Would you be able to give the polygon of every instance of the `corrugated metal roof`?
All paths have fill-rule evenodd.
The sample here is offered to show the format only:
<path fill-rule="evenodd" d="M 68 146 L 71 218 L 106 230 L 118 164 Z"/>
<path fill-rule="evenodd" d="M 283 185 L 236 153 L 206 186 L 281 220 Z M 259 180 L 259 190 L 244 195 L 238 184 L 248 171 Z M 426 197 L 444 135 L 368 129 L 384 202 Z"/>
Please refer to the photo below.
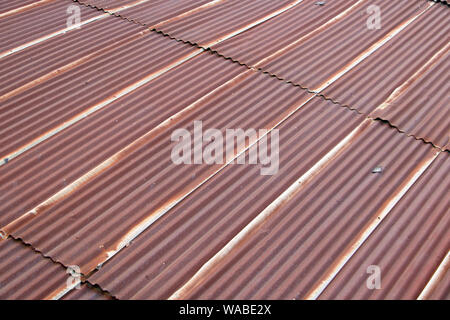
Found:
<path fill-rule="evenodd" d="M 45 258 L 31 248 L 26 246 L 19 241 L 9 238 L 0 242 L 0 299 L 5 300 L 10 300 L 19 299 L 23 300 L 40 299 L 51 299 L 71 288 L 68 284 L 73 283 L 69 279 L 69 274 L 61 265 L 53 263 L 50 259 Z"/>
<path fill-rule="evenodd" d="M 448 42 L 447 36 L 450 31 L 450 13 L 448 8 L 438 5 L 434 5 L 396 36 L 385 44 L 381 50 L 377 50 L 352 69 L 343 75 L 323 91 L 324 95 L 342 104 L 350 106 L 364 113 L 369 113 L 383 103 L 394 91 L 410 78 L 440 50 L 446 46 Z M 445 77 L 443 72 L 440 77 Z"/>
<path fill-rule="evenodd" d="M 188 299 L 298 299 L 309 298 L 329 276 L 332 271 L 355 247 L 366 230 L 375 222 L 381 221 L 390 205 L 416 175 L 424 169 L 435 156 L 438 151 L 417 140 L 400 135 L 395 130 L 380 122 L 372 122 L 348 142 L 339 156 L 325 164 L 319 171 L 306 181 L 296 184 L 295 189 L 288 198 L 256 220 L 248 230 L 243 230 L 235 242 L 231 242 L 226 254 L 213 257 L 206 267 L 190 280 L 174 297 Z M 372 173 L 375 167 L 383 167 L 382 173 Z"/>
<path fill-rule="evenodd" d="M 390 298 L 449 299 L 449 284 L 448 179 L 449 136 L 447 79 L 449 6 L 428 1 L 352 0 L 320 3 L 316 1 L 158 0 L 33 0 L 0 4 L 0 65 L 3 72 L 0 78 L 0 231 L 0 297 L 32 299 L 111 299 L 106 289 L 117 298 Z M 274 176 L 261 175 L 262 165 L 234 165 L 229 154 L 223 164 L 175 165 L 171 159 L 173 130 L 186 127 L 192 135 L 194 120 L 203 120 L 203 129 L 280 129 L 279 170 Z M 366 267 L 368 263 L 381 266 L 382 290 L 368 291 Z M 380 7 L 382 29 L 367 30 L 368 5 Z M 81 286 L 69 285 L 67 267 L 81 266 Z M 67 24 L 69 6 L 81 9 L 81 28 Z M 234 148 L 233 156 L 243 151 L 248 159 L 251 140 Z"/>
<path fill-rule="evenodd" d="M 315 30 L 304 39 L 299 38 L 295 44 L 275 53 L 256 64 L 261 69 L 277 76 L 313 90 L 320 88 L 343 70 L 360 56 L 365 54 L 403 26 L 422 13 L 428 7 L 405 6 L 403 1 L 395 1 L 376 0 L 370 1 L 371 5 L 377 6 L 382 13 L 382 25 L 381 29 L 368 30 L 366 9 L 368 2 L 359 2 L 343 15 L 338 16 L 338 21 L 319 31 Z M 331 92 L 328 96 L 335 97 Z M 317 10 L 321 10 L 320 6 Z"/>
<path fill-rule="evenodd" d="M 345 11 L 358 2 L 357 0 L 349 1 L 334 1 L 324 6 L 316 6 L 317 0 L 304 0 L 303 2 L 284 13 L 271 19 L 264 23 L 252 28 L 247 31 L 213 46 L 212 49 L 227 57 L 237 60 L 250 66 L 254 66 L 263 59 L 273 54 L 314 31 L 326 23 Z"/>
<path fill-rule="evenodd" d="M 435 59 L 431 59 L 424 67 L 417 72 L 403 85 L 396 89 L 390 98 L 371 113 L 373 117 L 378 117 L 382 119 L 386 119 L 401 130 L 420 138 L 433 143 L 443 149 L 450 150 L 450 138 L 449 134 L 450 130 L 450 84 L 447 77 L 443 75 L 450 70 L 450 45 L 448 45 L 436 55 Z"/>
<path fill-rule="evenodd" d="M 41 204 L 25 214 L 23 219 L 2 229 L 26 241 L 42 252 L 46 252 L 56 260 L 68 265 L 78 265 L 86 275 L 124 246 L 145 227 L 163 214 L 200 184 L 224 166 L 220 164 L 215 165 L 177 166 L 172 162 L 171 151 L 175 143 L 171 141 L 171 133 L 178 128 L 185 128 L 192 132 L 194 120 L 203 120 L 203 129 L 214 128 L 225 132 L 226 128 L 271 128 L 304 103 L 310 96 L 304 91 L 259 73 L 247 71 L 214 91 L 212 95 L 198 101 L 183 112 L 182 116 L 172 116 L 172 120 L 148 132 L 86 174 L 81 180 L 68 185 L 64 194 Z M 240 145 L 237 154 L 244 149 Z"/>
<path fill-rule="evenodd" d="M 214 5 L 201 10 L 195 11 L 191 14 L 167 21 L 154 26 L 158 31 L 161 31 L 175 38 L 197 44 L 204 47 L 209 47 L 255 25 L 257 25 L 285 11 L 294 6 L 299 4 L 303 0 L 281 0 L 277 1 L 267 0 L 229 0 L 225 1 L 221 0 Z"/>
<path fill-rule="evenodd" d="M 450 194 L 450 179 L 441 179 L 447 175 L 450 169 L 450 159 L 447 153 L 441 153 L 433 162 L 428 169 L 402 198 L 371 236 L 351 258 L 345 266 L 337 275 L 319 298 L 324 299 L 344 299 L 348 298 L 359 299 L 416 299 L 420 294 L 435 271 L 448 252 L 450 241 L 448 234 L 450 226 L 450 219 L 448 201 Z M 367 277 L 367 268 L 371 265 L 378 265 L 382 271 L 382 287 L 378 290 L 369 290 L 365 284 Z"/>
<path fill-rule="evenodd" d="M 84 283 L 83 283 L 79 289 L 75 288 L 63 296 L 62 296 L 61 300 L 112 300 L 112 297 L 107 294 L 103 292 L 99 289 L 88 284 Z"/>
<path fill-rule="evenodd" d="M 58 134 L 41 143 L 5 166 L 0 166 L 0 219 L 2 226 L 9 224 L 48 199 L 60 190 L 68 186 L 137 139 L 150 131 L 171 116 L 181 111 L 208 93 L 246 70 L 245 68 L 213 56 L 209 53 L 204 53 L 151 81 L 135 91 L 112 103 L 107 107 L 82 120 Z M 96 97 L 95 92 L 89 92 L 92 97 Z M 180 95 L 173 94 L 178 91 Z"/>
<path fill-rule="evenodd" d="M 90 278 L 93 283 L 97 283 L 118 298 L 149 299 L 166 299 L 189 279 L 208 260 L 300 176 L 310 169 L 313 165 L 361 123 L 365 119 L 355 113 L 335 106 L 319 98 L 314 98 L 278 127 L 280 131 L 280 161 L 278 174 L 274 176 L 260 176 L 260 166 L 230 165 L 204 184 L 170 212 L 159 220 Z"/>
<path fill-rule="evenodd" d="M 43 140 L 57 133 L 66 126 L 78 121 L 94 111 L 106 106 L 119 95 L 133 89 L 188 58 L 198 53 L 198 49 L 176 42 L 169 41 L 160 35 L 148 32 L 137 37 L 133 37 L 121 45 L 112 46 L 110 50 L 102 51 L 99 55 L 86 60 L 75 68 L 69 68 L 45 81 L 2 101 L 3 107 L 0 112 L 0 122 L 3 129 L 0 144 L 0 159 L 10 159 Z"/>

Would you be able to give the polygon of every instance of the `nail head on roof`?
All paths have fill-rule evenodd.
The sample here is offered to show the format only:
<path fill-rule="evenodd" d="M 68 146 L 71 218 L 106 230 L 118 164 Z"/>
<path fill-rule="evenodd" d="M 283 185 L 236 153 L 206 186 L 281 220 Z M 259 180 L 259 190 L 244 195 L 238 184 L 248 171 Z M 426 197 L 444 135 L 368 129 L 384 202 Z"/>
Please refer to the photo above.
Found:
<path fill-rule="evenodd" d="M 382 173 L 383 171 L 383 167 L 379 166 L 375 167 L 372 171 L 372 173 Z"/>

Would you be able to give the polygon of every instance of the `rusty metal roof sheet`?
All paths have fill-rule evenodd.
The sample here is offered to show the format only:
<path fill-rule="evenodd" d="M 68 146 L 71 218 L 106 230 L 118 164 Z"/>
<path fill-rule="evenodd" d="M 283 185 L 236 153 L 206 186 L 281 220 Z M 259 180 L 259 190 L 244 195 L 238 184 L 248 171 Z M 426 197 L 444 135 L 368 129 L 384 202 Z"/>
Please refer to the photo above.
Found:
<path fill-rule="evenodd" d="M 64 30 L 70 29 L 67 25 L 67 9 L 69 5 L 77 6 L 80 10 L 81 23 L 97 19 L 106 14 L 87 8 L 78 4 L 65 1 L 54 0 L 45 2 L 40 5 L 16 14 L 9 15 L 5 17 L 1 17 L 0 24 L 1 35 L 0 36 L 0 57 L 10 54 L 28 46 L 37 41 L 52 37 L 57 34 L 64 32 Z"/>
<path fill-rule="evenodd" d="M 358 0 L 347 1 L 155 0 L 11 0 L 0 4 L 0 85 L 0 296 L 9 299 L 103 299 L 120 298 L 305 298 L 318 299 L 355 298 L 449 299 L 449 275 L 448 166 L 449 162 L 448 61 L 449 5 L 424 0 L 404 1 Z M 231 149 L 223 164 L 175 165 L 171 159 L 173 130 L 183 127 L 193 134 L 195 120 L 203 120 L 203 129 L 280 129 L 279 172 L 272 176 L 260 175 L 264 165 L 235 165 L 231 160 L 241 152 L 248 158 L 251 144 L 265 139 L 258 135 Z M 382 289 L 375 292 L 366 289 L 368 263 L 381 266 Z M 369 4 L 381 8 L 381 30 L 365 30 Z M 81 28 L 67 23 L 68 15 L 81 10 Z M 83 278 L 71 283 L 67 268 L 80 268 Z"/>
<path fill-rule="evenodd" d="M 45 258 L 31 248 L 24 245 L 22 242 L 9 238 L 0 242 L 0 299 L 5 300 L 22 299 L 20 300 L 41 299 L 52 299 L 72 288 L 67 287 L 69 275 L 61 265 L 53 263 L 50 259 Z"/>
<path fill-rule="evenodd" d="M 238 34 L 234 37 L 212 46 L 212 49 L 217 51 L 221 54 L 251 66 L 255 66 L 258 62 L 276 52 L 307 35 L 342 13 L 357 2 L 357 0 L 349 1 L 333 1 L 325 6 L 316 6 L 317 0 L 305 0 L 286 12 L 250 29 L 246 32 Z"/>
<path fill-rule="evenodd" d="M 341 154 L 333 159 L 329 159 L 319 171 L 304 181 L 295 185 L 289 196 L 255 220 L 248 229 L 241 232 L 226 250 L 226 254 L 218 254 L 209 261 L 207 265 L 175 294 L 175 298 L 204 299 L 295 299 L 310 298 L 352 252 L 367 230 L 383 219 L 392 204 L 404 191 L 418 174 L 422 172 L 436 156 L 437 150 L 414 139 L 400 135 L 387 125 L 379 122 L 372 122 L 344 144 Z M 383 167 L 382 173 L 372 173 L 375 167 Z"/>
<path fill-rule="evenodd" d="M 204 53 L 153 80 L 135 91 L 112 103 L 107 107 L 84 119 L 38 145 L 5 166 L 0 166 L 0 197 L 1 225 L 4 226 L 19 218 L 43 202 L 63 188 L 68 186 L 137 139 L 153 129 L 169 117 L 181 111 L 203 96 L 246 70 L 245 68 L 224 60 L 219 60 L 211 54 Z M 173 93 L 181 90 L 185 93 L 178 96 Z"/>
<path fill-rule="evenodd" d="M 448 201 L 450 194 L 450 179 L 443 179 L 448 173 L 450 169 L 450 158 L 448 153 L 441 153 L 405 195 L 401 199 L 370 237 L 356 252 L 332 281 L 320 297 L 322 299 L 415 299 L 420 295 L 435 271 L 448 253 L 450 242 L 448 231 L 450 227 L 450 219 Z M 371 265 L 378 265 L 382 271 L 382 287 L 378 290 L 371 290 L 364 284 L 367 280 L 367 268 Z"/>
<path fill-rule="evenodd" d="M 224 166 L 223 164 L 190 166 L 176 166 L 171 159 L 171 150 L 175 144 L 171 140 L 172 131 L 178 128 L 185 128 L 192 132 L 194 120 L 202 120 L 204 129 L 215 128 L 223 131 L 227 128 L 272 128 L 300 106 L 311 96 L 306 92 L 288 84 L 280 83 L 277 79 L 249 70 L 218 88 L 211 94 L 193 104 L 167 122 L 146 133 L 76 181 L 68 185 L 60 194 L 28 211 L 17 221 L 1 229 L 34 245 L 39 251 L 46 252 L 56 260 L 68 265 L 78 265 L 84 274 L 88 274 L 128 243 L 137 234 L 188 194 L 197 186 Z M 242 144 L 236 152 L 244 150 Z"/>
<path fill-rule="evenodd" d="M 68 292 L 68 293 L 61 297 L 61 300 L 112 300 L 112 297 L 107 294 L 103 292 L 98 288 L 92 286 L 92 285 L 85 283 L 83 283 L 80 288 L 75 288 Z"/>
<path fill-rule="evenodd" d="M 319 98 L 314 98 L 278 127 L 280 134 L 280 161 L 278 174 L 274 176 L 261 176 L 259 166 L 249 167 L 242 165 L 230 165 L 208 181 L 165 216 L 160 219 L 113 259 L 105 265 L 89 279 L 118 298 L 149 299 L 166 299 L 189 278 L 220 249 L 300 176 L 306 172 L 321 158 L 360 124 L 365 119 L 357 114 L 336 106 Z M 322 138 L 315 139 L 316 135 Z"/>
<path fill-rule="evenodd" d="M 324 95 L 342 104 L 355 108 L 364 113 L 369 113 L 386 101 L 395 90 L 408 80 L 439 51 L 448 45 L 448 35 L 450 31 L 450 11 L 442 5 L 434 5 L 409 25 L 395 37 L 374 52 L 351 70 L 341 76 L 323 91 Z M 441 70 L 441 77 L 445 74 L 445 70 Z"/>
<path fill-rule="evenodd" d="M 197 53 L 198 49 L 176 42 L 168 41 L 161 35 L 147 32 L 136 37 L 132 35 L 128 40 L 101 52 L 90 59 L 83 60 L 76 68 L 68 68 L 51 76 L 47 81 L 41 82 L 2 101 L 3 107 L 0 111 L 0 121 L 2 130 L 0 144 L 0 159 L 10 159 L 49 136 L 54 135 L 68 125 L 78 121 L 94 111 L 104 107 L 112 100 L 123 91 L 131 90 L 141 82 L 156 76 L 164 70 L 180 63 L 185 59 Z M 123 32 L 129 32 L 126 27 Z"/>
<path fill-rule="evenodd" d="M 191 14 L 175 18 L 154 26 L 158 30 L 164 32 L 172 37 L 200 45 L 205 47 L 209 47 L 234 35 L 240 30 L 245 30 L 285 11 L 294 6 L 299 4 L 303 0 L 281 0 L 277 1 L 267 0 L 261 0 L 257 1 L 251 0 L 216 0 L 214 5 L 208 7 L 202 10 L 197 10 Z"/>
<path fill-rule="evenodd" d="M 281 52 L 276 52 L 257 63 L 256 66 L 277 76 L 316 91 L 352 63 L 360 56 L 365 54 L 380 44 L 400 28 L 409 23 L 429 7 L 425 6 L 405 6 L 403 1 L 395 1 L 375 0 L 369 3 L 378 7 L 383 14 L 382 26 L 380 29 L 368 30 L 367 23 L 366 2 L 358 2 L 342 13 L 333 18 L 338 21 L 328 24 L 326 28 L 314 30 L 303 38 L 299 37 L 294 44 L 282 49 Z M 419 2 L 425 5 L 426 2 Z"/>
<path fill-rule="evenodd" d="M 450 150 L 450 84 L 447 77 L 443 74 L 450 72 L 450 44 L 446 49 L 442 50 L 421 69 L 413 75 L 411 79 L 394 91 L 391 97 L 373 112 L 372 116 L 387 120 L 401 130 L 417 137 L 433 143 L 440 148 Z"/>

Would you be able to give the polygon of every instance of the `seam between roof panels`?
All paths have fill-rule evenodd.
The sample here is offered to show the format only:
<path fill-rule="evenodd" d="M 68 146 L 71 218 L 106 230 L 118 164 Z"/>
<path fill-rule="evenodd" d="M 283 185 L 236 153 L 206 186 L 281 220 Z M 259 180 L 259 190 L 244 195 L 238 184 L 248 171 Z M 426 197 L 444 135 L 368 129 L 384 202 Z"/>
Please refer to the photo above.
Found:
<path fill-rule="evenodd" d="M 193 46 L 215 54 L 220 57 L 248 68 L 249 69 L 262 73 L 275 78 L 282 82 L 298 87 L 311 93 L 318 97 L 331 102 L 336 105 L 343 107 L 356 112 L 370 119 L 377 121 L 382 121 L 388 123 L 391 127 L 396 129 L 400 133 L 413 138 L 426 144 L 429 144 L 441 151 L 450 151 L 447 147 L 439 147 L 431 140 L 417 136 L 402 129 L 394 124 L 390 120 L 377 117 L 372 117 L 368 114 L 361 112 L 356 108 L 338 101 L 319 92 L 314 91 L 309 88 L 298 83 L 293 82 L 268 71 L 266 71 L 261 68 L 252 66 L 242 62 L 230 56 L 225 55 L 209 47 L 204 47 L 194 42 L 177 38 L 161 30 L 157 30 L 156 28 L 152 28 L 136 19 L 130 19 L 121 15 L 120 13 L 114 13 L 98 7 L 84 4 L 78 0 L 71 0 L 79 3 L 82 5 L 108 13 L 114 16 L 133 23 L 146 27 L 154 32 L 162 35 L 172 40 Z M 447 7 L 450 5 L 444 3 L 431 0 L 427 0 L 430 2 L 446 5 Z"/>

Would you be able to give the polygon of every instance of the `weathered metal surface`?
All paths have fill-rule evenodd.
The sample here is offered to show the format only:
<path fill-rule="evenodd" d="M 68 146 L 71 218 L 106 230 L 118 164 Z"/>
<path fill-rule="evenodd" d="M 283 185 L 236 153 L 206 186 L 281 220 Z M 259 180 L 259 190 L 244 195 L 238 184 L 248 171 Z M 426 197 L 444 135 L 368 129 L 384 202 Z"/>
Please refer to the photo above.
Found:
<path fill-rule="evenodd" d="M 105 14 L 70 1 L 56 0 L 55 1 L 45 2 L 40 5 L 24 11 L 1 18 L 0 23 L 0 57 L 11 51 L 30 44 L 41 39 L 62 31 L 68 28 L 67 22 L 70 16 L 67 12 L 68 6 L 77 6 L 80 10 L 81 23 L 100 17 Z"/>
<path fill-rule="evenodd" d="M 0 201 L 0 234 L 23 238 L 32 248 L 10 237 L 0 242 L 0 296 L 9 299 L 102 299 L 111 297 L 84 283 L 78 291 L 62 264 L 80 266 L 83 273 L 121 298 L 386 298 L 449 299 L 448 265 L 449 231 L 448 210 L 448 152 L 441 153 L 418 138 L 448 149 L 448 34 L 450 30 L 448 6 L 425 1 L 328 1 L 322 6 L 311 0 L 256 1 L 220 0 L 82 0 L 83 4 L 68 0 L 12 1 L 0 3 Z M 261 165 L 207 164 L 177 166 L 171 162 L 172 131 L 186 127 L 193 135 L 193 120 L 203 120 L 203 129 L 280 128 L 280 170 L 275 176 L 260 176 Z M 371 120 L 284 82 L 149 30 L 153 27 L 176 38 L 209 47 L 222 54 L 321 92 L 331 99 L 367 115 L 389 121 L 405 134 L 378 120 Z M 368 293 L 359 269 L 377 257 L 382 265 L 382 290 Z M 365 30 L 369 3 L 381 7 L 381 30 Z M 70 4 L 81 9 L 81 30 L 67 24 Z M 234 151 L 243 152 L 249 143 L 237 146 Z"/>
<path fill-rule="evenodd" d="M 4 300 L 13 300 L 50 299 L 60 292 L 65 290 L 69 279 L 69 275 L 61 265 L 53 263 L 50 259 L 45 258 L 31 248 L 24 245 L 22 242 L 9 238 L 0 242 L 0 299 Z"/>
<path fill-rule="evenodd" d="M 129 9 L 124 10 L 120 12 L 120 16 L 146 25 L 150 27 L 169 20 L 170 19 L 191 12 L 211 3 L 211 0 L 191 0 L 187 1 L 173 0 L 161 0 L 157 1 L 148 1 Z"/>
<path fill-rule="evenodd" d="M 0 111 L 0 159 L 11 158 L 60 131 L 66 126 L 78 121 L 86 115 L 98 109 L 106 106 L 119 95 L 138 87 L 142 81 L 146 81 L 195 54 L 199 50 L 190 46 L 172 41 L 159 34 L 148 32 L 139 35 L 110 48 L 79 65 L 25 90 L 3 101 Z M 77 44 L 84 45 L 82 32 Z M 124 28 L 123 32 L 129 33 L 129 28 Z M 135 26 L 136 30 L 141 30 L 141 27 Z M 57 54 L 54 59 L 59 59 Z"/>
<path fill-rule="evenodd" d="M 252 28 L 247 31 L 235 36 L 212 47 L 216 51 L 225 56 L 246 64 L 250 66 L 255 66 L 255 64 L 282 49 L 312 32 L 315 32 L 325 24 L 358 2 L 357 0 L 349 1 L 333 1 L 324 6 L 316 6 L 317 0 L 304 0 L 303 2 L 266 22 Z"/>
<path fill-rule="evenodd" d="M 3 18 L 9 15 L 20 13 L 42 4 L 46 2 L 55 1 L 53 0 L 7 0 L 0 2 L 0 18 Z"/>
<path fill-rule="evenodd" d="M 445 270 L 444 271 L 444 275 L 440 278 L 437 279 L 437 281 L 430 291 L 424 298 L 424 299 L 431 300 L 450 300 L 450 265 L 447 265 Z M 450 256 L 450 252 L 449 251 L 448 256 Z"/>
<path fill-rule="evenodd" d="M 417 299 L 450 248 L 450 239 L 448 235 L 450 228 L 450 213 L 449 209 L 450 189 L 450 179 L 448 175 L 450 168 L 450 156 L 446 151 L 439 155 L 425 172 L 392 210 L 387 217 L 351 258 L 319 298 L 324 299 Z M 366 284 L 371 273 L 367 274 L 367 268 L 372 265 L 380 267 L 380 288 L 376 290 L 368 288 Z M 441 280 L 443 288 L 436 291 L 437 296 L 448 294 L 449 281 Z"/>
<path fill-rule="evenodd" d="M 87 5 L 101 9 L 108 10 L 109 10 L 125 6 L 135 4 L 133 3 L 145 2 L 145 0 L 75 0 L 78 2 L 82 4 Z M 149 2 L 155 0 L 146 0 Z"/>
<path fill-rule="evenodd" d="M 141 33 L 146 29 L 111 16 L 87 24 L 79 29 L 75 29 L 59 35 L 16 53 L 0 59 L 0 68 L 3 72 L 0 76 L 0 102 L 3 102 L 15 95 L 53 78 L 63 73 L 76 68 L 97 57 L 108 52 L 114 52 L 115 47 L 126 44 L 137 38 L 143 37 Z M 26 72 L 17 72 L 20 70 L 26 70 Z"/>
<path fill-rule="evenodd" d="M 192 134 L 194 120 L 203 120 L 203 130 L 214 128 L 224 132 L 228 128 L 242 128 L 271 129 L 305 102 L 311 95 L 300 89 L 263 74 L 248 70 L 182 111 L 139 138 L 67 187 L 63 192 L 39 205 L 24 215 L 24 219 L 2 229 L 24 239 L 34 247 L 66 265 L 78 265 L 85 275 L 115 254 L 174 205 L 221 168 L 225 164 L 180 166 L 175 165 L 172 161 L 171 152 L 176 143 L 171 141 L 172 132 L 178 128 L 185 128 Z M 241 144 L 235 148 L 237 154 L 244 150 L 245 145 Z M 122 105 L 127 108 L 132 106 L 122 100 Z M 143 91 L 141 98 L 145 97 L 147 91 Z M 226 156 L 225 163 L 232 159 Z M 151 100 L 144 100 L 147 105 Z"/>
<path fill-rule="evenodd" d="M 121 299 L 166 299 L 196 273 L 200 267 L 252 220 L 257 214 L 273 201 L 290 185 L 311 167 L 363 121 L 361 116 L 318 98 L 314 98 L 279 126 L 280 140 L 280 162 L 279 171 L 273 176 L 261 176 L 260 165 L 230 165 L 199 188 L 153 225 L 89 279 Z"/>
<path fill-rule="evenodd" d="M 0 168 L 0 216 L 1 228 L 24 215 L 62 189 L 66 187 L 158 125 L 224 83 L 242 73 L 247 69 L 207 53 L 203 53 L 157 78 L 126 96 L 112 103 L 106 108 L 100 110 L 47 140 Z M 96 96 L 95 86 L 90 94 L 92 98 Z"/>
<path fill-rule="evenodd" d="M 377 44 L 382 42 L 398 29 L 410 22 L 428 8 L 426 1 L 420 1 L 420 5 L 405 5 L 404 1 L 394 1 L 377 0 L 359 2 L 345 15 L 340 17 L 337 22 L 320 31 L 300 40 L 286 50 L 277 52 L 261 63 L 256 63 L 259 68 L 312 90 L 322 87 L 330 79 L 341 72 L 356 59 L 377 47 Z M 368 26 L 370 15 L 366 11 L 371 6 L 377 6 L 381 12 L 382 20 L 381 28 L 370 30 Z"/>
<path fill-rule="evenodd" d="M 396 89 L 386 102 L 385 102 L 374 111 L 371 116 L 387 120 L 401 130 L 417 137 L 433 143 L 440 148 L 449 150 L 450 146 L 450 84 L 448 80 L 448 74 L 450 70 L 450 43 L 440 52 L 436 53 L 435 59 L 432 59 L 420 69 L 409 79 L 403 85 Z"/>
<path fill-rule="evenodd" d="M 335 266 L 360 241 L 360 237 L 370 225 L 380 217 L 408 184 L 435 156 L 437 151 L 424 143 L 403 135 L 379 122 L 374 122 L 348 144 L 346 149 L 308 181 L 299 185 L 295 194 L 272 210 L 271 214 L 257 224 L 228 249 L 227 253 L 216 259 L 206 268 L 175 295 L 176 298 L 251 299 L 299 299 L 308 297 L 321 283 Z M 371 171 L 379 165 L 384 168 L 382 173 L 375 174 Z"/>
<path fill-rule="evenodd" d="M 396 36 L 348 72 L 343 75 L 323 91 L 324 95 L 336 101 L 368 114 L 379 106 L 399 87 L 409 79 L 441 49 L 448 43 L 448 35 L 450 31 L 450 11 L 442 5 L 434 5 Z"/>
<path fill-rule="evenodd" d="M 103 292 L 99 289 L 88 284 L 84 283 L 79 287 L 81 288 L 75 288 L 63 296 L 60 300 L 112 300 L 113 298 L 109 295 Z"/>
<path fill-rule="evenodd" d="M 219 42 L 224 40 L 265 21 L 301 3 L 301 0 L 282 0 L 278 1 L 266 0 L 228 0 L 226 1 L 219 1 L 214 5 L 207 8 L 182 17 L 180 19 L 170 20 L 168 22 L 157 25 L 156 29 L 170 35 L 172 37 L 200 45 L 204 47 L 209 47 Z"/>

